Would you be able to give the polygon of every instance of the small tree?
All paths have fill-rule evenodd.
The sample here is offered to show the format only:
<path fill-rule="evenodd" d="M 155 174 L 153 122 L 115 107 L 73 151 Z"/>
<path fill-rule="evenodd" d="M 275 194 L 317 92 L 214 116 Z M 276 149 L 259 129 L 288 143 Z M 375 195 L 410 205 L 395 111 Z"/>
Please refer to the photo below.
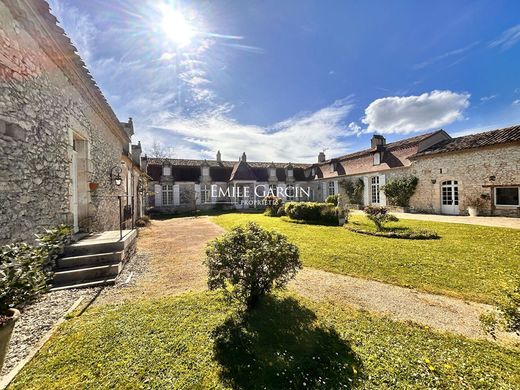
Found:
<path fill-rule="evenodd" d="M 390 204 L 396 206 L 405 207 L 409 207 L 409 202 L 411 197 L 415 192 L 418 182 L 418 178 L 414 176 L 404 176 L 391 181 L 390 181 L 385 185 L 383 186 L 383 190 Z"/>
<path fill-rule="evenodd" d="M 398 221 L 398 218 L 393 215 L 388 213 L 388 209 L 386 207 L 374 206 L 367 206 L 364 211 L 368 219 L 370 219 L 375 225 L 377 231 L 383 231 L 384 225 L 388 222 L 393 222 Z"/>
<path fill-rule="evenodd" d="M 340 181 L 340 184 L 345 191 L 349 203 L 354 204 L 361 204 L 363 195 L 364 185 L 363 181 L 360 177 L 357 180 L 347 179 Z"/>
<path fill-rule="evenodd" d="M 338 204 L 338 199 L 339 195 L 337 194 L 333 195 L 330 195 L 327 197 L 325 202 L 328 203 L 333 204 L 335 206 L 339 205 Z"/>
<path fill-rule="evenodd" d="M 236 299 L 245 304 L 247 310 L 254 308 L 261 297 L 267 294 L 274 288 L 283 288 L 302 266 L 300 261 L 298 248 L 293 244 L 289 243 L 285 236 L 275 231 L 265 230 L 255 223 L 250 222 L 245 226 L 234 227 L 236 228 L 209 243 L 206 250 L 207 257 L 205 263 L 208 267 L 208 286 L 210 290 L 223 289 L 228 299 Z"/>

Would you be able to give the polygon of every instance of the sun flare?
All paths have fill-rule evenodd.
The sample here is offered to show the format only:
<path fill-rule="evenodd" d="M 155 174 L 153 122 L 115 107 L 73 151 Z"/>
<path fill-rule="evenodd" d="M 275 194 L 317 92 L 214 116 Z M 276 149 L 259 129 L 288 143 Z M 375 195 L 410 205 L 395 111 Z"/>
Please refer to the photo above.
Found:
<path fill-rule="evenodd" d="M 161 26 L 167 37 L 179 46 L 186 46 L 190 44 L 195 34 L 195 32 L 187 19 L 178 11 L 167 5 L 163 5 L 161 8 L 162 17 Z"/>

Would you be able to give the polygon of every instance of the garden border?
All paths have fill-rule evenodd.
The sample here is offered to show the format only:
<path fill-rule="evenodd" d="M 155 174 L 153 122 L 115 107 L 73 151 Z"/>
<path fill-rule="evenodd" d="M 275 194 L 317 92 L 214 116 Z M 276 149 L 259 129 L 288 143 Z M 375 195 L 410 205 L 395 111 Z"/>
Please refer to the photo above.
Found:
<path fill-rule="evenodd" d="M 436 240 L 441 238 L 437 233 L 432 231 L 427 234 L 418 232 L 399 233 L 397 232 L 376 232 L 350 227 L 345 224 L 344 227 L 348 230 L 355 233 L 363 234 L 378 237 L 388 238 L 395 239 L 422 240 Z"/>

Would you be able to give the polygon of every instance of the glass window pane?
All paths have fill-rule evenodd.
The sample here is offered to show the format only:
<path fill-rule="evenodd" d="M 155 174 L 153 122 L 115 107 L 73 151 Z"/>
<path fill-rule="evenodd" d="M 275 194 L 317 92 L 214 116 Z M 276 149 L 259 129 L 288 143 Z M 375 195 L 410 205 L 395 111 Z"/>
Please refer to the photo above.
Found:
<path fill-rule="evenodd" d="M 506 205 L 515 206 L 519 205 L 519 187 L 508 187 L 506 188 L 496 188 L 496 205 Z"/>

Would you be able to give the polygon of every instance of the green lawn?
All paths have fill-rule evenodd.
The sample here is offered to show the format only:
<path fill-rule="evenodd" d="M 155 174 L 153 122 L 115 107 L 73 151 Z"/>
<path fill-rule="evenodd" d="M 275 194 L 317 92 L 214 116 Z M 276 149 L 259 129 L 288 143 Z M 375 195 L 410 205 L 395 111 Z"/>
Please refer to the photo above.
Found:
<path fill-rule="evenodd" d="M 292 223 L 259 214 L 240 214 L 236 213 L 212 217 L 215 222 L 227 229 L 252 220 L 265 227 L 273 228 L 287 235 L 300 249 L 304 265 L 322 269 L 328 271 L 373 279 L 432 292 L 474 300 L 492 303 L 503 288 L 513 283 L 520 270 L 520 230 L 458 224 L 405 220 L 389 225 L 397 228 L 427 229 L 436 231 L 442 238 L 435 240 L 411 240 L 376 237 L 351 232 L 342 227 L 321 226 Z M 351 217 L 351 221 L 363 225 L 369 222 L 364 216 L 356 215 Z"/>
<path fill-rule="evenodd" d="M 264 299 L 258 309 L 247 318 L 241 320 L 219 294 L 206 292 L 156 300 L 135 301 L 121 305 L 100 307 L 89 310 L 80 317 L 67 321 L 20 374 L 9 389 L 119 388 L 204 389 L 236 388 L 241 389 L 335 389 L 355 387 L 370 388 L 464 388 L 511 389 L 520 387 L 520 349 L 508 348 L 484 341 L 472 341 L 461 337 L 433 332 L 426 328 L 393 321 L 363 312 L 355 311 L 338 305 L 313 303 L 293 295 L 282 294 Z"/>

